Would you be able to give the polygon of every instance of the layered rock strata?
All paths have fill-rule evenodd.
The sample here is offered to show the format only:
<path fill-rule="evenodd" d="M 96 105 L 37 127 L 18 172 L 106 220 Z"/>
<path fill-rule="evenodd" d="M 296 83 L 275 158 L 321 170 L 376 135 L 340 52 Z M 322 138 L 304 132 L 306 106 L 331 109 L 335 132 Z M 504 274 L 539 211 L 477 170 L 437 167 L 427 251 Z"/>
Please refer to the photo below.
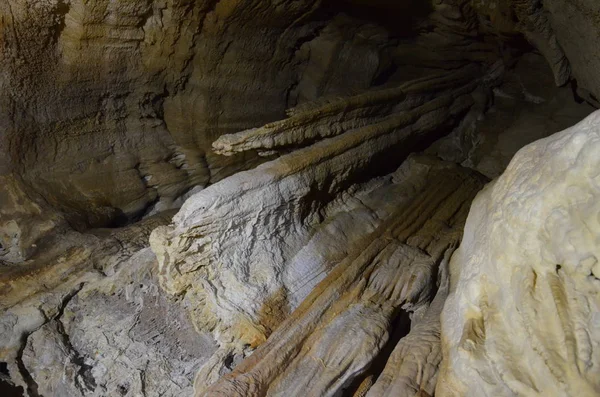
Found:
<path fill-rule="evenodd" d="M 596 313 L 596 189 L 597 118 L 521 152 L 505 176 L 483 193 L 472 211 L 467 240 L 452 261 L 450 287 L 446 263 L 458 243 L 469 202 L 485 180 L 479 174 L 425 157 L 406 157 L 429 146 L 430 152 L 498 176 L 519 146 L 552 132 L 589 111 L 563 106 L 566 95 L 538 93 L 529 79 L 548 85 L 571 83 L 580 97 L 598 105 L 598 5 L 592 0 L 497 0 L 373 1 L 155 0 L 151 1 L 9 0 L 0 3 L 0 300 L 0 386 L 15 383 L 29 396 L 329 395 L 392 396 L 434 395 L 442 349 L 446 358 L 437 395 L 597 394 Z M 509 126 L 483 114 L 509 96 L 534 105 L 548 98 L 548 106 L 532 117 L 530 107 L 517 104 L 524 117 L 511 110 Z M 522 57 L 524 36 L 551 65 L 553 83 L 542 73 L 512 74 L 511 67 L 526 68 L 534 54 Z M 441 332 L 439 316 L 449 289 L 451 293 Z M 169 211 L 190 198 L 173 221 Z M 486 135 L 500 130 L 497 145 Z"/>

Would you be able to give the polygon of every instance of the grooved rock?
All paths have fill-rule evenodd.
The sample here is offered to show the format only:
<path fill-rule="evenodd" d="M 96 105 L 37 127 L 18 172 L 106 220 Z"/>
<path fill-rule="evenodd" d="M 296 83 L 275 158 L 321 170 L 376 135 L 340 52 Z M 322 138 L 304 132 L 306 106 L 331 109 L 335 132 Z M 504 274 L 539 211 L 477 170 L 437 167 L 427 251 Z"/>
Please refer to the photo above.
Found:
<path fill-rule="evenodd" d="M 254 353 L 218 382 L 206 390 L 200 376 L 196 381 L 196 396 L 285 396 L 289 395 L 328 396 L 368 389 L 367 396 L 413 396 L 420 391 L 433 394 L 438 366 L 441 359 L 439 335 L 439 315 L 447 290 L 447 263 L 461 236 L 461 230 L 471 200 L 483 185 L 485 178 L 471 171 L 427 157 L 411 157 L 393 176 L 393 184 L 371 192 L 365 201 L 373 203 L 373 198 L 393 197 L 393 210 L 370 232 L 350 247 L 338 263 L 279 327 Z M 369 390 L 368 381 L 377 379 Z M 411 328 L 408 312 L 414 320 Z"/>
<path fill-rule="evenodd" d="M 221 395 L 226 396 L 433 396 L 444 352 L 446 358 L 437 395 L 597 395 L 598 173 L 597 116 L 561 135 L 537 143 L 519 154 L 507 174 L 484 192 L 470 215 L 467 239 L 447 268 L 459 241 L 470 204 L 487 179 L 473 170 L 415 153 L 425 151 L 497 176 L 520 146 L 579 121 L 590 108 L 576 105 L 569 87 L 549 91 L 548 86 L 571 84 L 589 103 L 598 103 L 598 7 L 595 0 L 368 0 L 0 0 L 0 386 L 21 387 L 28 397 Z M 538 64 L 551 68 L 549 80 Z M 440 314 L 449 294 L 443 325 Z"/>
<path fill-rule="evenodd" d="M 479 68 L 468 67 L 437 76 L 423 78 L 388 93 L 375 93 L 365 98 L 351 98 L 297 115 L 279 124 L 296 126 L 294 132 L 285 130 L 270 132 L 268 126 L 263 129 L 269 134 L 275 134 L 276 138 L 264 138 L 267 143 L 291 139 L 313 139 L 314 124 L 336 123 L 351 106 L 364 111 L 366 107 L 375 118 L 374 108 L 383 107 L 386 111 L 379 115 L 378 121 L 363 127 L 361 122 L 349 122 L 348 131 L 285 155 L 249 171 L 239 173 L 192 196 L 175 217 L 172 226 L 159 228 L 151 235 L 151 244 L 159 259 L 161 285 L 172 294 L 184 294 L 197 303 L 192 314 L 199 328 L 213 331 L 224 344 L 234 340 L 239 344 L 256 346 L 264 341 L 272 327 L 263 323 L 261 312 L 266 305 L 285 317 L 306 295 L 339 258 L 338 250 L 345 251 L 363 232 L 342 232 L 343 218 L 329 225 L 324 220 L 344 204 L 344 193 L 373 177 L 394 170 L 407 154 L 439 136 L 439 132 L 452 128 L 454 121 L 469 110 L 473 102 L 472 93 L 485 79 Z M 325 232 L 337 241 L 331 249 L 310 241 L 325 227 Z M 375 219 L 364 224 L 375 226 L 379 221 Z M 247 133 L 241 132 L 242 139 L 246 139 Z M 481 78 L 472 79 L 477 72 Z"/>

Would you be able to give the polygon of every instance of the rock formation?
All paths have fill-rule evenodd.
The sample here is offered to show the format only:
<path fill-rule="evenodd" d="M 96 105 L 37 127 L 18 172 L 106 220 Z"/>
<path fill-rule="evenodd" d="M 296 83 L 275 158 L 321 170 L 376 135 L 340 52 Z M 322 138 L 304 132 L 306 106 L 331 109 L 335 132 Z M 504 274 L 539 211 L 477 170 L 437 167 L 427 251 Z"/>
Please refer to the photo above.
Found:
<path fill-rule="evenodd" d="M 284 285 L 285 292 L 295 298 L 289 306 L 296 311 L 281 324 L 265 343 L 231 373 L 207 390 L 205 395 L 236 396 L 293 395 L 322 396 L 363 389 L 371 396 L 384 396 L 390 388 L 398 395 L 412 395 L 420 390 L 433 394 L 438 364 L 441 358 L 439 346 L 439 315 L 447 289 L 447 262 L 458 243 L 471 199 L 480 188 L 485 179 L 477 174 L 437 160 L 412 157 L 388 181 L 370 192 L 355 197 L 363 205 L 344 214 L 345 222 L 338 222 L 339 215 L 326 223 L 329 233 L 338 238 L 331 243 L 331 237 L 325 240 L 330 244 L 310 244 L 299 252 L 304 264 L 313 264 L 314 269 L 293 269 L 303 289 L 314 284 L 319 273 L 327 275 L 298 306 L 295 285 Z M 359 230 L 368 209 L 374 212 L 367 231 L 355 241 L 343 241 L 346 228 Z M 196 380 L 197 395 L 201 395 L 208 382 L 200 376 Z M 260 313 L 259 323 L 272 322 L 268 308 Z M 346 246 L 346 252 L 335 252 L 327 247 Z M 321 242 L 322 238 L 318 230 L 313 239 Z M 328 272 L 325 264 L 332 266 Z M 377 378 L 382 369 L 384 375 Z"/>
<path fill-rule="evenodd" d="M 4 0 L 0 5 L 0 395 L 37 397 L 218 395 L 222 396 L 329 395 L 380 396 L 485 395 L 591 395 L 598 392 L 596 308 L 597 209 L 597 114 L 569 130 L 525 148 L 512 161 L 506 173 L 478 196 L 467 220 L 465 241 L 457 251 L 473 198 L 489 179 L 501 175 L 519 148 L 574 124 L 592 112 L 600 94 L 598 35 L 600 9 L 594 0 L 395 0 L 125 0 Z"/>
<path fill-rule="evenodd" d="M 527 146 L 518 152 L 503 175 L 484 189 L 474 201 L 465 229 L 463 242 L 452 258 L 450 269 L 452 277 L 451 292 L 442 315 L 444 363 L 436 395 L 447 396 L 502 396 L 525 395 L 590 396 L 600 393 L 597 369 L 600 361 L 598 316 L 600 284 L 598 280 L 600 247 L 600 111 L 573 127 Z"/>
<path fill-rule="evenodd" d="M 513 35 L 517 32 L 521 33 L 544 55 L 553 71 L 556 83 L 561 86 L 574 78 L 578 86 L 579 94 L 598 105 L 600 94 L 600 78 L 596 72 L 600 59 L 593 37 L 597 37 L 600 32 L 600 3 L 593 0 L 578 0 L 574 1 L 556 0 L 473 0 L 473 6 L 484 19 L 483 25 L 502 35 Z"/>
<path fill-rule="evenodd" d="M 280 131 L 277 139 L 261 136 L 255 146 L 265 141 L 267 149 L 272 149 L 279 140 L 305 140 L 315 138 L 307 135 L 316 131 L 316 125 L 337 123 L 354 106 L 358 112 L 376 113 L 373 108 L 378 105 L 389 108 L 389 102 L 381 102 L 380 96 L 391 97 L 397 103 L 395 113 L 365 127 L 352 125 L 361 121 L 356 117 L 346 124 L 349 131 L 331 139 L 326 139 L 262 165 L 253 170 L 239 173 L 202 191 L 186 202 L 174 220 L 174 228 L 159 228 L 153 235 L 152 244 L 160 263 L 162 285 L 171 293 L 197 295 L 199 318 L 205 328 L 213 328 L 226 339 L 233 338 L 252 345 L 264 340 L 264 331 L 255 330 L 253 325 L 265 300 L 276 300 L 272 304 L 295 307 L 315 284 L 314 276 L 325 271 L 323 262 L 310 264 L 310 252 L 303 252 L 315 229 L 326 217 L 327 210 L 336 210 L 336 199 L 354 185 L 364 181 L 365 173 L 371 177 L 400 163 L 407 153 L 404 148 L 414 148 L 429 140 L 472 105 L 471 93 L 479 84 L 471 77 L 476 70 L 468 69 L 447 75 L 420 80 L 389 92 L 378 93 L 372 98 L 351 98 L 297 115 L 281 123 L 285 125 L 299 125 L 294 132 Z M 249 133 L 253 137 L 270 128 L 285 128 L 278 125 L 270 125 L 261 130 L 240 133 L 241 138 L 224 136 L 223 139 L 246 139 Z M 437 88 L 449 83 L 453 89 L 437 92 Z M 314 280 L 301 288 L 295 287 L 310 279 Z M 344 248 L 352 240 L 338 244 Z M 218 140 L 214 146 L 222 146 Z"/>
<path fill-rule="evenodd" d="M 156 282 L 156 258 L 147 246 L 148 232 L 169 219 L 169 214 L 163 214 L 117 231 L 96 229 L 93 233 L 66 232 L 49 241 L 42 255 L 29 261 L 27 265 L 5 271 L 0 279 L 1 305 L 4 309 L 0 322 L 0 353 L 12 382 L 23 387 L 28 396 L 98 396 L 143 395 L 145 390 L 166 396 L 191 395 L 193 378 L 200 367 L 217 347 L 207 333 L 198 334 L 189 319 L 185 303 L 168 299 Z"/>

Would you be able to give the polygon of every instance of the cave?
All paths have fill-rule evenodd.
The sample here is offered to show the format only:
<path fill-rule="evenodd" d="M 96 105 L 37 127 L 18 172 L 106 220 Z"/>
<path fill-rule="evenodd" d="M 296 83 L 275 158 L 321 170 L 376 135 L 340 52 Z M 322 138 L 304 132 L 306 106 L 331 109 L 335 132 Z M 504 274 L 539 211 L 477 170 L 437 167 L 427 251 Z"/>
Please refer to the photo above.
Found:
<path fill-rule="evenodd" d="M 7 0 L 0 3 L 0 384 L 0 395 L 33 397 L 318 396 L 397 397 L 600 396 L 600 43 L 600 1 L 584 0 Z"/>

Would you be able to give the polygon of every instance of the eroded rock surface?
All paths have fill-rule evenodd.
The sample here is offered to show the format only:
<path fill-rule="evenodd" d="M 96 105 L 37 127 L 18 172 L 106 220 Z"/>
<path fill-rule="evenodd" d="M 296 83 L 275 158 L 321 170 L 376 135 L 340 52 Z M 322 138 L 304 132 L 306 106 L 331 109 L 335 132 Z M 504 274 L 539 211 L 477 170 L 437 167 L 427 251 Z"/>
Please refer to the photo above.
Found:
<path fill-rule="evenodd" d="M 80 228 L 121 225 L 150 211 L 156 204 L 165 209 L 193 186 L 202 186 L 259 163 L 252 152 L 231 158 L 213 155 L 211 143 L 223 133 L 233 133 L 283 118 L 286 109 L 304 101 L 327 95 L 345 95 L 368 88 L 381 73 L 381 60 L 388 47 L 384 28 L 323 7 L 320 1 L 269 2 L 262 0 L 132 0 L 127 2 L 70 0 L 7 0 L 0 3 L 0 93 L 0 175 L 16 172 L 33 192 L 67 215 L 70 222 Z"/>
<path fill-rule="evenodd" d="M 600 306 L 598 281 L 600 246 L 600 112 L 596 112 L 572 128 L 527 146 L 519 151 L 503 175 L 487 187 L 475 200 L 467 221 L 464 239 L 451 261 L 452 288 L 442 315 L 442 338 L 444 350 L 444 363 L 436 395 L 445 396 L 504 396 L 527 395 L 594 396 L 600 393 L 598 377 L 600 328 L 598 322 Z"/>
<path fill-rule="evenodd" d="M 345 192 L 375 176 L 393 170 L 409 152 L 438 137 L 439 132 L 450 129 L 473 104 L 472 94 L 485 80 L 486 75 L 477 68 L 467 67 L 456 71 L 417 80 L 396 88 L 359 97 L 352 97 L 301 113 L 279 123 L 223 139 L 244 141 L 249 137 L 266 149 L 271 149 L 281 141 L 298 140 L 298 144 L 315 139 L 316 124 L 335 125 L 353 108 L 370 114 L 377 121 L 363 127 L 359 118 L 351 118 L 339 131 L 339 135 L 285 155 L 249 171 L 239 173 L 191 197 L 175 217 L 173 226 L 158 228 L 152 235 L 151 242 L 160 262 L 161 283 L 169 292 L 193 297 L 196 306 L 193 314 L 200 328 L 212 330 L 225 343 L 231 340 L 253 346 L 263 342 L 270 330 L 261 323 L 261 312 L 266 303 L 285 315 L 299 303 L 319 280 L 319 274 L 326 273 L 330 267 L 328 255 L 338 255 L 335 251 L 327 250 L 318 254 L 322 258 L 317 261 L 310 259 L 312 246 L 307 246 L 323 221 L 332 212 L 338 211 Z M 332 222 L 330 235 L 341 240 L 335 245 L 345 251 L 363 231 L 347 235 Z M 376 226 L 378 221 L 368 219 L 369 228 Z M 479 74 L 481 79 L 473 79 L 473 74 Z M 276 138 L 262 136 L 275 133 Z M 214 146 L 221 147 L 220 140 Z"/>
<path fill-rule="evenodd" d="M 54 247 L 18 266 L 3 271 L 0 287 L 4 293 L 0 302 L 2 313 L 0 320 L 0 360 L 6 363 L 11 382 L 21 386 L 28 396 L 178 396 L 192 393 L 194 375 L 216 349 L 213 339 L 207 334 L 195 329 L 190 319 L 186 302 L 172 299 L 158 285 L 156 278 L 157 264 L 155 256 L 147 246 L 148 235 L 153 228 L 168 221 L 170 217 L 165 213 L 124 229 L 100 230 L 81 234 L 73 231 L 65 232 L 48 243 Z"/>
<path fill-rule="evenodd" d="M 385 396 L 393 389 L 393 395 L 408 396 L 420 392 L 433 393 L 440 358 L 439 315 L 447 290 L 447 262 L 458 243 L 470 201 L 483 185 L 485 178 L 471 171 L 427 157 L 411 157 L 392 177 L 391 182 L 357 199 L 375 210 L 384 196 L 390 211 L 377 210 L 373 227 L 358 241 L 349 243 L 347 252 L 338 254 L 337 264 L 269 338 L 265 343 L 231 373 L 204 392 L 207 382 L 198 375 L 195 395 L 244 396 L 277 396 L 292 395 L 325 396 L 362 391 L 370 396 Z M 307 256 L 320 259 L 322 251 Z M 411 327 L 408 312 L 413 320 Z M 347 216 L 357 216 L 352 211 Z M 342 228 L 335 234 L 343 234 Z"/>

